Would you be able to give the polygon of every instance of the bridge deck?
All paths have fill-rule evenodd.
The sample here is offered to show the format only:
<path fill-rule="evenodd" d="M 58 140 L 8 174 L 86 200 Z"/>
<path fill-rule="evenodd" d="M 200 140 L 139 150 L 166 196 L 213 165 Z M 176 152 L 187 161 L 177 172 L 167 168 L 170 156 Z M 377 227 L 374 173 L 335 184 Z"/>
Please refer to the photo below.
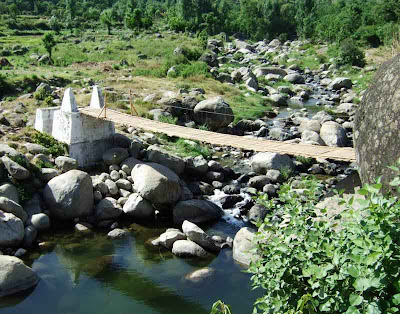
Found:
<path fill-rule="evenodd" d="M 174 136 L 222 146 L 229 146 L 245 150 L 261 152 L 273 152 L 295 156 L 302 156 L 306 157 L 330 159 L 334 160 L 352 162 L 356 160 L 355 156 L 355 152 L 353 148 L 342 148 L 322 146 L 288 143 L 283 142 L 237 136 L 190 128 L 169 124 L 135 116 L 131 116 L 111 109 L 107 109 L 105 119 L 117 123 L 153 132 L 165 134 L 169 136 Z M 87 107 L 79 109 L 81 113 L 98 118 L 101 109 L 94 109 Z M 100 117 L 104 120 L 104 111 Z"/>

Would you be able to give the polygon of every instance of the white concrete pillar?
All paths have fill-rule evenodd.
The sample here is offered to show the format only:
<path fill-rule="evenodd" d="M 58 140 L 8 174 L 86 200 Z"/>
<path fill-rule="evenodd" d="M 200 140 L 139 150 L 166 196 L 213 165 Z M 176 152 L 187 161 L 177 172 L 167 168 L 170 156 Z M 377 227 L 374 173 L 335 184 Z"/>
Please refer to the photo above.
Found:
<path fill-rule="evenodd" d="M 69 88 L 65 90 L 64 96 L 62 101 L 61 110 L 61 111 L 66 112 L 79 112 L 78 109 L 74 94 L 72 90 L 72 88 Z"/>
<path fill-rule="evenodd" d="M 91 99 L 90 108 L 99 109 L 103 108 L 104 106 L 104 99 L 101 88 L 99 86 L 95 85 L 94 85 Z"/>

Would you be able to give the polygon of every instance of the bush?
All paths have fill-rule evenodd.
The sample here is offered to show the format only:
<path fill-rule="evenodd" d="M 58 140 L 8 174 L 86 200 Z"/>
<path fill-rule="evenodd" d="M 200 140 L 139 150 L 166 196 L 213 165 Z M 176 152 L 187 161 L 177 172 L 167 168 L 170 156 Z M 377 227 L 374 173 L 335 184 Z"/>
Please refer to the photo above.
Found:
<path fill-rule="evenodd" d="M 355 210 L 353 198 L 340 204 L 347 204 L 347 209 L 330 219 L 322 217 L 317 218 L 317 211 L 315 205 L 320 193 L 317 181 L 308 178 L 304 183 L 308 185 L 302 196 L 296 191 L 290 190 L 290 186 L 286 184 L 280 190 L 278 203 L 260 197 L 259 201 L 272 212 L 259 227 L 259 231 L 256 238 L 258 250 L 262 258 L 248 268 L 252 275 L 253 286 L 265 289 L 265 295 L 256 301 L 255 306 L 264 313 L 398 313 L 400 302 L 400 199 L 393 197 L 385 196 L 380 193 L 381 184 L 367 185 L 357 192 L 365 198 L 358 201 L 361 207 Z M 391 183 L 400 191 L 400 176 Z M 393 167 L 397 172 L 400 168 Z"/>
<path fill-rule="evenodd" d="M 340 45 L 338 55 L 339 59 L 338 60 L 338 64 L 339 66 L 346 65 L 350 65 L 355 66 L 364 67 L 366 63 L 365 58 L 364 52 L 359 49 L 355 44 L 353 40 L 349 39 L 345 39 Z"/>
<path fill-rule="evenodd" d="M 37 144 L 43 145 L 44 147 L 48 148 L 49 153 L 53 155 L 53 157 L 55 157 L 62 156 L 68 152 L 68 147 L 66 144 L 59 142 L 54 138 L 50 135 L 45 133 L 35 131 L 32 135 L 32 141 Z"/>

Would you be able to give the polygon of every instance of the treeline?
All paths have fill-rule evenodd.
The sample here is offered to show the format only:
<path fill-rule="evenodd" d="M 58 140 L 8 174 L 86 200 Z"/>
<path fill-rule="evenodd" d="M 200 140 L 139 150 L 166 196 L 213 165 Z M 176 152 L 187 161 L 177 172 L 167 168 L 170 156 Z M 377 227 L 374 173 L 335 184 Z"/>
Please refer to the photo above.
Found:
<path fill-rule="evenodd" d="M 0 2 L 0 14 L 8 14 L 14 16 L 25 13 L 50 16 L 57 18 L 61 26 L 69 28 L 74 27 L 93 27 L 95 21 L 102 21 L 108 28 L 126 26 L 132 29 L 149 28 L 157 21 L 176 31 L 202 32 L 212 35 L 222 32 L 229 34 L 240 33 L 247 37 L 255 40 L 277 38 L 284 40 L 298 37 L 318 40 L 339 42 L 347 38 L 352 38 L 370 46 L 377 46 L 388 42 L 399 32 L 400 14 L 400 0 L 394 0 L 146 0 L 50 0 L 46 1 L 38 0 L 6 0 Z"/>

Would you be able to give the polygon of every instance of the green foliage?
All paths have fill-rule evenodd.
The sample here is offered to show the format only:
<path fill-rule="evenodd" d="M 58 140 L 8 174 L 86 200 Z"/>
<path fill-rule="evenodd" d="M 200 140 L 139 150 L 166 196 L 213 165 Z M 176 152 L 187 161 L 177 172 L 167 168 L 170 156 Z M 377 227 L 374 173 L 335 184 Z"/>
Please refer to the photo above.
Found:
<path fill-rule="evenodd" d="M 18 192 L 20 201 L 22 204 L 31 199 L 32 199 L 33 195 L 31 188 L 27 188 L 29 187 L 25 184 L 19 183 L 15 183 L 14 185 L 16 188 Z"/>
<path fill-rule="evenodd" d="M 10 156 L 10 160 L 11 159 L 15 162 L 19 164 L 21 166 L 27 169 L 29 169 L 29 163 L 25 156 L 23 155 L 18 155 L 14 156 Z"/>
<path fill-rule="evenodd" d="M 35 92 L 34 95 L 33 95 L 36 100 L 41 100 L 43 101 L 47 98 L 52 96 L 51 95 L 45 88 L 41 88 Z"/>
<path fill-rule="evenodd" d="M 160 122 L 176 125 L 178 120 L 178 118 L 176 117 L 160 116 L 159 119 Z"/>
<path fill-rule="evenodd" d="M 282 176 L 285 182 L 286 181 L 293 175 L 293 169 L 289 166 L 284 166 L 279 169 Z"/>
<path fill-rule="evenodd" d="M 355 66 L 364 67 L 366 63 L 364 53 L 355 45 L 354 41 L 350 39 L 345 39 L 340 45 L 338 56 L 338 65 L 342 66 L 343 65 L 351 65 Z"/>
<path fill-rule="evenodd" d="M 6 76 L 4 74 L 0 73 L 0 97 L 6 94 L 7 90 L 9 90 L 9 84 L 6 79 Z"/>
<path fill-rule="evenodd" d="M 273 202 L 260 197 L 258 201 L 268 208 L 271 212 L 259 226 L 259 231 L 256 237 L 258 251 L 262 258 L 250 266 L 249 270 L 252 274 L 252 281 L 255 288 L 263 287 L 265 294 L 255 302 L 255 312 L 274 313 L 398 313 L 400 301 L 400 222 L 399 218 L 400 200 L 396 197 L 382 195 L 380 192 L 381 184 L 366 185 L 357 193 L 364 198 L 358 199 L 359 209 L 355 208 L 355 201 L 353 197 L 346 202 L 342 200 L 340 204 L 345 205 L 346 209 L 331 218 L 325 217 L 326 210 L 316 210 L 315 203 L 319 200 L 320 192 L 318 182 L 312 179 L 304 179 L 305 188 L 303 195 L 291 189 L 287 183 L 280 188 L 278 201 Z M 398 176 L 391 184 L 400 191 L 400 180 Z M 397 172 L 399 167 L 393 167 Z"/>
<path fill-rule="evenodd" d="M 42 39 L 42 43 L 44 47 L 48 53 L 51 61 L 52 61 L 52 51 L 53 49 L 56 45 L 57 44 L 55 40 L 54 35 L 53 33 L 46 33 Z"/>
<path fill-rule="evenodd" d="M 65 155 L 68 151 L 68 147 L 66 144 L 59 142 L 54 138 L 51 135 L 36 131 L 31 136 L 33 142 L 37 144 L 43 145 L 44 147 L 48 148 L 49 154 L 52 154 L 54 158 L 55 157 L 61 156 Z"/>
<path fill-rule="evenodd" d="M 307 166 L 311 165 L 313 163 L 313 159 L 312 157 L 296 156 L 296 161 L 300 162 L 304 165 Z"/>
<path fill-rule="evenodd" d="M 190 157 L 202 156 L 205 158 L 209 157 L 211 153 L 207 146 L 196 141 L 188 141 L 184 139 L 175 137 L 169 137 L 165 135 L 159 137 L 166 143 L 165 148 L 173 153 L 183 157 L 187 157 L 192 156 Z"/>
<path fill-rule="evenodd" d="M 212 307 L 210 314 L 232 314 L 231 307 L 220 300 L 216 302 L 215 302 Z"/>
<path fill-rule="evenodd" d="M 110 35 L 111 33 L 111 28 L 114 23 L 114 19 L 112 10 L 111 9 L 107 9 L 103 11 L 102 11 L 100 15 L 100 22 L 107 27 L 108 34 Z"/>

